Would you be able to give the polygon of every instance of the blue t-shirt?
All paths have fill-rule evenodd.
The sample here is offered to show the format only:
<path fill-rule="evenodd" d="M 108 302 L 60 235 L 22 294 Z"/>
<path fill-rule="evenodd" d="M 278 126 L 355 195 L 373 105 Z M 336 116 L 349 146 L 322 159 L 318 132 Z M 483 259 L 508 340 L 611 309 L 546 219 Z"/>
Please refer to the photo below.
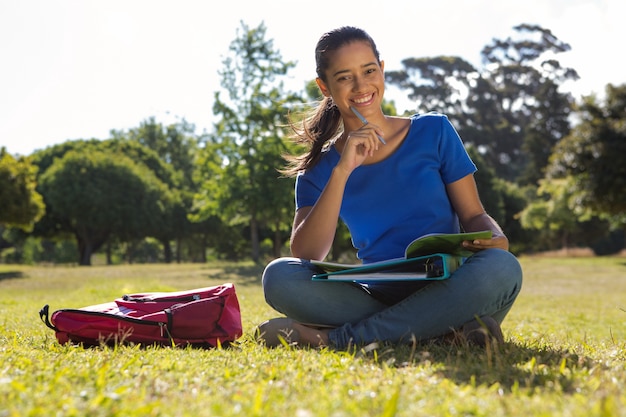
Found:
<path fill-rule="evenodd" d="M 353 171 L 347 182 L 340 212 L 340 217 L 349 229 L 358 258 L 367 263 L 402 257 L 406 246 L 416 238 L 429 233 L 457 233 L 459 229 L 458 218 L 449 200 L 445 186 L 475 172 L 476 167 L 468 155 L 458 134 L 445 115 L 433 113 L 411 116 L 409 131 L 403 142 L 396 151 L 384 160 L 373 164 L 360 166 Z M 332 145 L 322 156 L 316 165 L 298 176 L 296 180 L 296 208 L 314 206 L 341 156 Z"/>

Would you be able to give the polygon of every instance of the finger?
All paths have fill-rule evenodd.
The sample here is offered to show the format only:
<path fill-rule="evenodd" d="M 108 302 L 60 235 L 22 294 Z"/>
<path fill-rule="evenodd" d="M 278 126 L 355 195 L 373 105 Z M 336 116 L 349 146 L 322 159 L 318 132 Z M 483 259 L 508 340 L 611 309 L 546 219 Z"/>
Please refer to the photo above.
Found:
<path fill-rule="evenodd" d="M 366 132 L 364 131 L 349 135 L 347 139 L 347 144 L 357 149 L 362 151 L 367 154 L 371 154 L 378 149 L 378 145 L 377 140 L 372 138 L 371 132 Z"/>

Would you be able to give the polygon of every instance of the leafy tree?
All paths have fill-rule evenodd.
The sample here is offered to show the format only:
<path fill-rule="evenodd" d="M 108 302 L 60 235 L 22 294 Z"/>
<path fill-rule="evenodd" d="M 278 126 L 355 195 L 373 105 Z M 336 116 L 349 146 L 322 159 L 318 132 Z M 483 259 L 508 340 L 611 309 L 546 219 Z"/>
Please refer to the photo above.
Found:
<path fill-rule="evenodd" d="M 437 111 L 451 115 L 462 115 L 467 109 L 464 100 L 466 92 L 471 88 L 472 80 L 477 77 L 478 73 L 474 67 L 462 58 L 449 56 L 438 56 L 440 57 L 407 58 L 402 61 L 405 70 L 393 71 L 386 71 L 385 76 L 388 83 L 396 86 L 402 90 L 407 90 L 407 98 L 416 101 L 416 110 L 423 112 Z"/>
<path fill-rule="evenodd" d="M 488 72 L 487 80 L 492 88 L 486 90 L 487 98 L 496 98 L 501 119 L 497 125 L 505 128 L 493 131 L 497 136 L 493 138 L 490 158 L 499 173 L 509 179 L 520 180 L 526 183 L 534 183 L 542 177 L 550 155 L 555 144 L 569 133 L 569 117 L 574 102 L 570 94 L 561 93 L 557 90 L 561 83 L 579 78 L 575 70 L 562 67 L 554 57 L 558 53 L 566 52 L 571 49 L 570 45 L 561 41 L 549 30 L 536 25 L 523 24 L 513 28 L 522 36 L 516 39 L 510 37 L 504 40 L 495 40 L 484 48 L 482 52 L 483 61 L 489 66 L 495 66 L 494 70 Z M 474 115 L 480 113 L 481 107 L 475 107 Z"/>
<path fill-rule="evenodd" d="M 279 51 L 275 50 L 272 40 L 266 40 L 266 28 L 262 22 L 257 28 L 250 28 L 242 22 L 236 39 L 231 43 L 227 57 L 223 60 L 224 68 L 220 71 L 222 91 L 216 92 L 213 113 L 221 118 L 215 127 L 215 132 L 204 151 L 212 155 L 204 161 L 212 158 L 210 169 L 202 169 L 204 176 L 203 190 L 198 195 L 197 206 L 201 207 L 194 219 L 201 220 L 215 214 L 231 224 L 247 222 L 250 232 L 251 254 L 255 261 L 259 259 L 259 231 L 264 224 L 269 224 L 276 234 L 275 240 L 282 240 L 280 232 L 289 228 L 293 203 L 293 181 L 286 179 L 278 180 L 278 169 L 282 164 L 281 155 L 287 151 L 289 145 L 284 139 L 282 127 L 289 103 L 302 101 L 295 95 L 284 91 L 283 82 L 278 78 L 286 75 L 295 64 L 289 61 L 284 61 Z M 221 96 L 224 91 L 227 97 Z"/>
<path fill-rule="evenodd" d="M 36 179 L 37 167 L 26 158 L 22 157 L 16 159 L 7 152 L 4 147 L 0 149 L 0 225 L 17 227 L 28 231 L 32 230 L 34 223 L 43 216 L 45 208 L 42 197 L 36 190 Z"/>
<path fill-rule="evenodd" d="M 567 248 L 579 246 L 592 247 L 596 253 L 611 246 L 602 243 L 608 232 L 608 223 L 596 216 L 577 216 L 571 208 L 575 205 L 576 193 L 576 185 L 573 177 L 555 179 L 544 179 L 540 181 L 540 185 L 537 189 L 537 199 L 530 203 L 519 215 L 522 226 L 527 230 L 531 230 L 534 237 L 532 249 L 537 250 L 553 250 L 559 248 Z"/>
<path fill-rule="evenodd" d="M 161 181 L 157 174 L 139 159 L 132 157 L 141 152 L 140 148 L 129 146 L 126 151 L 135 150 L 135 155 L 131 152 L 115 152 L 110 149 L 116 142 L 79 142 L 75 142 L 76 149 L 65 152 L 62 157 L 55 159 L 40 177 L 39 187 L 49 209 L 43 229 L 49 235 L 69 232 L 75 235 L 79 252 L 79 265 L 90 265 L 92 253 L 98 250 L 110 238 L 115 236 L 124 241 L 130 241 L 147 236 L 156 236 L 162 228 L 175 199 L 170 192 L 168 185 Z"/>
<path fill-rule="evenodd" d="M 550 180 L 540 180 L 540 185 L 537 190 L 538 199 L 529 204 L 520 214 L 520 219 L 523 227 L 534 230 L 539 232 L 538 236 L 541 241 L 556 243 L 548 246 L 544 249 L 555 249 L 558 241 L 562 247 L 566 248 L 571 245 L 571 236 L 577 230 L 578 224 L 576 217 L 572 215 L 570 207 L 571 203 L 573 184 L 566 179 L 548 181 Z"/>
<path fill-rule="evenodd" d="M 603 216 L 612 220 L 614 224 L 624 226 L 626 222 L 626 193 L 626 166 L 623 161 L 623 157 L 626 153 L 626 84 L 618 86 L 608 84 L 606 88 L 606 99 L 600 100 L 594 95 L 585 97 L 578 113 L 581 120 L 569 136 L 563 139 L 557 146 L 551 158 L 551 164 L 548 173 L 549 178 L 571 178 L 575 188 L 574 195 L 570 207 L 579 217 L 595 215 Z"/>
<path fill-rule="evenodd" d="M 166 126 L 156 121 L 155 117 L 150 117 L 140 123 L 139 127 L 130 129 L 126 132 L 114 132 L 114 135 L 120 138 L 135 141 L 152 150 L 160 157 L 162 161 L 170 166 L 176 174 L 179 183 L 187 189 L 193 188 L 193 175 L 195 167 L 194 163 L 195 155 L 198 149 L 198 143 L 199 141 L 195 135 L 195 126 L 184 119 L 176 123 L 170 124 Z"/>
<path fill-rule="evenodd" d="M 32 156 L 33 164 L 37 165 L 39 169 L 38 174 L 42 175 L 47 169 L 51 167 L 56 160 L 62 158 L 68 151 L 75 151 L 89 153 L 98 151 L 124 155 L 150 169 L 156 177 L 170 188 L 174 188 L 179 186 L 179 180 L 171 166 L 164 162 L 157 153 L 145 146 L 135 141 L 131 141 L 118 137 L 107 140 L 101 140 L 95 139 L 66 141 L 36 152 Z"/>
<path fill-rule="evenodd" d="M 195 134 L 195 126 L 184 120 L 166 126 L 152 118 L 142 121 L 139 127 L 130 129 L 126 132 L 113 132 L 115 137 L 138 143 L 154 151 L 160 158 L 162 162 L 171 168 L 176 180 L 176 186 L 171 190 L 177 197 L 177 204 L 174 205 L 164 226 L 155 237 L 160 241 L 164 249 L 164 259 L 167 263 L 171 262 L 173 255 L 171 241 L 176 240 L 176 258 L 179 263 L 182 258 L 183 241 L 192 242 L 191 236 L 195 233 L 201 233 L 202 225 L 198 224 L 192 224 L 187 217 L 192 208 L 194 195 L 198 188 L 194 179 L 195 162 L 199 141 Z"/>

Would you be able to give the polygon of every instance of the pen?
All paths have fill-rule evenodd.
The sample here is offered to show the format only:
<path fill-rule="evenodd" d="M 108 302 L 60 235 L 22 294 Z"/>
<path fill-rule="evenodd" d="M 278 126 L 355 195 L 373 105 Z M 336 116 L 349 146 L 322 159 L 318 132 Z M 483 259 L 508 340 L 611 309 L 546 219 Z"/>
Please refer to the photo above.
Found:
<path fill-rule="evenodd" d="M 358 111 L 355 107 L 351 106 L 350 107 L 350 108 L 354 114 L 358 117 L 363 124 L 367 126 L 368 122 Z M 377 133 L 376 135 L 381 142 L 382 144 L 386 144 L 385 140 L 379 135 Z"/>

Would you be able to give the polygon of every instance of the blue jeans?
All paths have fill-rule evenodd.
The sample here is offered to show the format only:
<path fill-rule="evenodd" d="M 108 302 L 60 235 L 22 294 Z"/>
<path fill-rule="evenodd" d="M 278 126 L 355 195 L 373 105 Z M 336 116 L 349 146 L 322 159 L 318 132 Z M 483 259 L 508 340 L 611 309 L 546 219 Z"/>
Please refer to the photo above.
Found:
<path fill-rule="evenodd" d="M 277 311 L 301 323 L 334 327 L 329 334 L 330 345 L 338 349 L 344 349 L 353 344 L 366 344 L 376 341 L 387 341 L 395 343 L 409 342 L 414 339 L 425 340 L 444 335 L 477 317 L 489 315 L 501 324 L 522 288 L 522 271 L 518 261 L 510 252 L 499 249 L 489 249 L 475 253 L 446 280 L 415 284 L 399 283 L 390 284 L 388 288 L 376 288 L 371 290 L 361 285 L 347 282 L 319 282 L 311 280 L 312 275 L 320 271 L 308 261 L 296 258 L 279 258 L 267 265 L 263 275 L 263 289 L 267 303 Z"/>

